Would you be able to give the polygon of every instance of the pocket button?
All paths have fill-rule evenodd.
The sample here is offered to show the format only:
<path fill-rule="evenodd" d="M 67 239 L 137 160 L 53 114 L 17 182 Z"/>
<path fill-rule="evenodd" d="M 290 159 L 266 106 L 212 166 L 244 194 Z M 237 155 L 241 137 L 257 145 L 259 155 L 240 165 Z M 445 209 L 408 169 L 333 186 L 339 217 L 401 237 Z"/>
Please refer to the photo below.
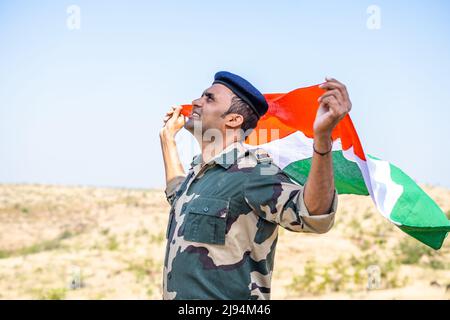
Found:
<path fill-rule="evenodd" d="M 209 211 L 209 208 L 208 207 L 204 207 L 203 210 L 205 213 Z"/>

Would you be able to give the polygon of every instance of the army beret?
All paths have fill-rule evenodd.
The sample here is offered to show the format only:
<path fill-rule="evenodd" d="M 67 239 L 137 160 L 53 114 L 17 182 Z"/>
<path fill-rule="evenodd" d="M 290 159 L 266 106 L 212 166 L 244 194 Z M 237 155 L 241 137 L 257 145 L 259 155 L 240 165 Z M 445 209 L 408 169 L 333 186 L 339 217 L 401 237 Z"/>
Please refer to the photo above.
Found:
<path fill-rule="evenodd" d="M 250 83 L 246 80 L 239 76 L 229 72 L 221 71 L 215 74 L 213 85 L 217 83 L 224 85 L 230 89 L 234 94 L 240 98 L 249 105 L 258 116 L 258 117 L 262 117 L 266 113 L 268 109 L 268 104 L 265 98 L 258 89 L 257 89 Z"/>

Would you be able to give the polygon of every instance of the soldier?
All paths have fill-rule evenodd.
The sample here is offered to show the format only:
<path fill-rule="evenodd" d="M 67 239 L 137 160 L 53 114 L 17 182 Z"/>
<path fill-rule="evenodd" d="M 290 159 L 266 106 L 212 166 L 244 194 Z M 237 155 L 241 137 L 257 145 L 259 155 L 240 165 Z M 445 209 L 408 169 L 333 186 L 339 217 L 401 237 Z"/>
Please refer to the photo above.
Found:
<path fill-rule="evenodd" d="M 192 102 L 193 110 L 187 121 L 180 113 L 181 107 L 172 108 L 166 115 L 160 134 L 166 177 L 166 195 L 171 208 L 166 237 L 167 243 L 163 279 L 163 299 L 270 299 L 271 279 L 279 226 L 295 232 L 325 233 L 332 227 L 337 206 L 337 193 L 334 185 L 331 150 L 331 132 L 336 125 L 352 108 L 345 86 L 335 79 L 327 78 L 322 87 L 326 92 L 319 100 L 320 104 L 314 124 L 314 153 L 310 172 L 305 187 L 294 183 L 272 162 L 270 156 L 262 150 L 251 151 L 244 146 L 243 141 L 267 111 L 268 105 L 263 95 L 245 79 L 228 72 L 218 72 L 211 87 L 205 90 L 201 96 Z M 175 135 L 183 127 L 191 132 L 199 143 L 202 153 L 194 158 L 187 176 L 180 162 L 175 142 Z"/>

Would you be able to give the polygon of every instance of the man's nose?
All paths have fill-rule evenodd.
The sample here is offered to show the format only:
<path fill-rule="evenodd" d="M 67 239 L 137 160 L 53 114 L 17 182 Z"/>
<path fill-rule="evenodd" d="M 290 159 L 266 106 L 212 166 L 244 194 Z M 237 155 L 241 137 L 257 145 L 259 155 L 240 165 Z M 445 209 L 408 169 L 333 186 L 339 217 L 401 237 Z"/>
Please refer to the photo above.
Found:
<path fill-rule="evenodd" d="M 192 103 L 193 106 L 198 108 L 201 107 L 202 107 L 201 102 L 202 99 L 200 98 L 193 100 Z"/>

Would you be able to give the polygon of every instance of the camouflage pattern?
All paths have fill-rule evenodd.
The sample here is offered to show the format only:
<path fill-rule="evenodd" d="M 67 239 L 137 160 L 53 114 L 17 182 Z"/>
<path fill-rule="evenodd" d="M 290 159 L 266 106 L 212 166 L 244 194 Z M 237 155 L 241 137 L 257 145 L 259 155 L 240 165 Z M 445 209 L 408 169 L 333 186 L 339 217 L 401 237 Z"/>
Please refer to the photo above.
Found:
<path fill-rule="evenodd" d="M 201 166 L 201 155 L 195 157 L 187 177 L 178 177 L 169 182 L 166 191 L 167 199 L 172 206 L 167 229 L 167 243 L 163 279 L 163 299 L 270 299 L 270 294 L 272 273 L 279 226 L 295 232 L 304 232 L 325 233 L 332 227 L 337 206 L 337 195 L 336 191 L 329 215 L 310 216 L 303 200 L 303 186 L 294 183 L 273 163 L 268 155 L 260 151 L 250 151 L 241 143 L 234 143 L 205 165 Z"/>

